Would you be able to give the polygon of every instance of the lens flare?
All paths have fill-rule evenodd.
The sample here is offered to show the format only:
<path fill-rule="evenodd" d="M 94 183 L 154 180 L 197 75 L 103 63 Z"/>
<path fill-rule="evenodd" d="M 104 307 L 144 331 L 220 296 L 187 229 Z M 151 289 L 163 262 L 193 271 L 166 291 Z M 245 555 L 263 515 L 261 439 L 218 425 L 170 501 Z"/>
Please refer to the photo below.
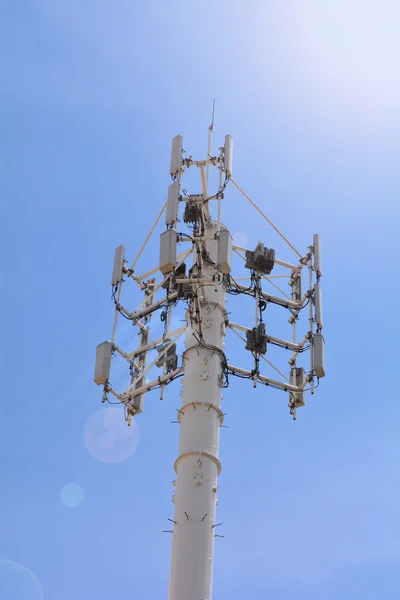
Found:
<path fill-rule="evenodd" d="M 0 598 L 3 600 L 44 600 L 42 588 L 36 576 L 26 567 L 21 564 L 8 560 L 0 560 Z"/>
<path fill-rule="evenodd" d="M 248 239 L 246 235 L 244 233 L 240 232 L 236 232 L 233 236 L 233 243 L 238 246 L 245 247 L 247 247 Z"/>
<path fill-rule="evenodd" d="M 106 407 L 94 413 L 88 420 L 84 429 L 84 442 L 87 449 L 92 456 L 101 462 L 110 463 L 118 463 L 127 460 L 135 451 L 139 442 L 139 432 L 135 418 L 129 428 L 124 417 L 124 409 L 119 407 Z"/>
<path fill-rule="evenodd" d="M 70 508 L 74 508 L 80 505 L 84 501 L 85 495 L 83 490 L 81 486 L 75 483 L 69 483 L 62 488 L 60 495 L 62 503 L 66 506 Z"/>

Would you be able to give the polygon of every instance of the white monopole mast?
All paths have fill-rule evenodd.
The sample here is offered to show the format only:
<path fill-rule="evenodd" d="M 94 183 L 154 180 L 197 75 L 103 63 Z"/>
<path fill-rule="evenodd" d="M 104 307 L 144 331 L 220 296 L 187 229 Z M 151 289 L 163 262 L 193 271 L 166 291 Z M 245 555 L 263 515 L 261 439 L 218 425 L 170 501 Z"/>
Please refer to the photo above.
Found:
<path fill-rule="evenodd" d="M 115 318 L 111 341 L 104 342 L 97 347 L 94 381 L 103 387 L 103 402 L 112 394 L 125 408 L 126 419 L 130 425 L 132 417 L 142 412 L 145 393 L 159 387 L 163 398 L 165 384 L 182 377 L 181 406 L 178 410 L 180 429 L 179 453 L 174 465 L 176 474 L 172 528 L 172 551 L 168 600 L 212 600 L 214 540 L 217 535 L 216 511 L 218 479 L 221 469 L 219 458 L 219 433 L 224 417 L 221 407 L 222 390 L 231 375 L 250 380 L 253 386 L 263 385 L 288 392 L 290 413 L 295 420 L 297 408 L 304 406 L 306 389 L 314 393 L 314 382 L 325 375 L 321 288 L 320 236 L 314 235 L 313 243 L 302 256 L 255 203 L 232 178 L 232 138 L 228 134 L 217 156 L 211 156 L 211 124 L 207 160 L 198 161 L 185 157 L 180 134 L 173 139 L 170 169 L 172 179 L 165 204 L 132 266 L 128 268 L 123 245 L 116 249 L 112 278 Z M 297 263 L 277 259 L 274 251 L 259 243 L 253 251 L 233 244 L 231 233 L 221 222 L 221 204 L 227 184 L 231 181 L 296 255 Z M 136 264 L 165 210 L 165 231 L 161 233 L 159 264 L 145 274 L 136 274 Z M 263 315 L 268 303 L 290 312 L 289 322 L 293 330 L 292 341 L 268 334 Z M 225 305 L 227 293 L 253 297 L 255 304 L 250 313 L 254 323 L 245 326 L 230 321 Z M 227 331 L 231 331 L 244 341 L 253 361 L 253 368 L 248 370 L 227 363 L 224 340 Z M 117 317 L 121 314 L 139 328 L 139 344 L 135 351 L 127 353 L 116 344 Z M 111 359 L 118 356 L 128 362 L 130 382 L 124 393 L 117 392 L 110 383 Z M 121 304 L 122 285 L 129 280 L 135 282 L 144 294 L 143 300 L 132 313 Z M 290 352 L 288 377 L 264 356 L 269 347 L 278 347 Z M 192 167 L 199 168 L 201 193 L 188 193 L 181 184 L 185 171 Z M 171 313 L 180 302 L 186 307 L 186 325 L 170 331 Z M 150 340 L 150 320 L 155 311 L 160 311 L 165 331 L 157 340 Z M 231 276 L 233 251 L 243 258 L 249 276 L 235 279 Z M 307 330 L 302 340 L 297 342 L 300 315 L 307 305 Z M 211 194 L 208 190 L 208 176 L 210 168 L 216 168 L 219 174 L 217 189 Z M 186 332 L 185 349 L 179 363 L 175 342 Z M 307 350 L 310 354 L 309 367 L 299 366 L 298 362 Z M 284 277 L 291 288 L 290 296 L 277 285 Z M 153 381 L 147 380 L 155 366 L 163 370 Z M 261 360 L 273 373 L 261 374 Z M 147 365 L 147 355 L 157 351 L 156 357 Z M 263 289 L 264 283 L 273 287 L 273 294 Z M 159 270 L 163 277 L 158 284 L 154 276 Z M 238 279 L 247 280 L 245 285 L 238 284 Z M 183 251 L 177 254 L 178 243 Z"/>

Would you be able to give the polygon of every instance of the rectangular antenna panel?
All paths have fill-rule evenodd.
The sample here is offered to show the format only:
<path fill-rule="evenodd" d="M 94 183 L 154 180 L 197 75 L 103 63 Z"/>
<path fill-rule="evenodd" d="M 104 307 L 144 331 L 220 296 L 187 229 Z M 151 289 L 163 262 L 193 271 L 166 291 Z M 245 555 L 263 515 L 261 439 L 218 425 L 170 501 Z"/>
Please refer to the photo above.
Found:
<path fill-rule="evenodd" d="M 314 252 L 314 263 L 315 271 L 318 277 L 322 276 L 321 257 L 320 242 L 320 238 L 318 234 L 314 234 L 313 238 Z"/>
<path fill-rule="evenodd" d="M 160 239 L 160 255 L 159 268 L 162 274 L 165 275 L 174 269 L 176 265 L 177 241 L 177 233 L 174 229 L 170 229 L 161 234 Z"/>
<path fill-rule="evenodd" d="M 115 251 L 114 263 L 113 268 L 111 285 L 116 286 L 121 281 L 122 277 L 122 273 L 124 262 L 124 256 L 125 248 L 122 244 L 121 246 L 117 247 Z"/>
<path fill-rule="evenodd" d="M 315 296 L 314 298 L 315 304 L 316 322 L 318 329 L 322 330 L 323 328 L 322 313 L 322 292 L 321 287 L 319 283 L 316 283 L 315 286 L 314 292 Z"/>
<path fill-rule="evenodd" d="M 96 351 L 96 359 L 95 366 L 94 381 L 97 385 L 101 385 L 108 381 L 110 374 L 110 370 L 112 354 L 112 345 L 110 341 L 105 341 L 97 346 Z"/>
<path fill-rule="evenodd" d="M 325 376 L 325 342 L 323 336 L 319 333 L 315 333 L 313 340 L 313 368 L 317 377 L 321 378 Z"/>
<path fill-rule="evenodd" d="M 173 138 L 172 145 L 170 167 L 170 172 L 171 176 L 176 175 L 181 169 L 182 163 L 182 159 L 183 139 L 182 135 L 178 135 Z"/>
<path fill-rule="evenodd" d="M 218 255 L 217 262 L 223 274 L 228 274 L 231 272 L 232 256 L 232 243 L 233 245 L 232 237 L 229 230 L 224 228 L 221 228 L 219 236 L 218 245 Z"/>
<path fill-rule="evenodd" d="M 231 135 L 227 135 L 225 136 L 224 159 L 224 169 L 228 178 L 232 175 L 232 168 L 233 146 L 233 141 Z"/>
<path fill-rule="evenodd" d="M 167 226 L 171 225 L 176 223 L 178 214 L 178 203 L 180 187 L 178 182 L 173 182 L 168 189 L 168 197 L 166 211 L 166 217 L 165 221 Z"/>
<path fill-rule="evenodd" d="M 304 384 L 305 374 L 304 368 L 301 367 L 299 368 L 294 367 L 291 371 L 290 376 L 291 384 L 299 387 Z M 295 403 L 296 409 L 305 405 L 305 394 L 304 390 L 298 393 L 294 392 L 296 398 Z"/>

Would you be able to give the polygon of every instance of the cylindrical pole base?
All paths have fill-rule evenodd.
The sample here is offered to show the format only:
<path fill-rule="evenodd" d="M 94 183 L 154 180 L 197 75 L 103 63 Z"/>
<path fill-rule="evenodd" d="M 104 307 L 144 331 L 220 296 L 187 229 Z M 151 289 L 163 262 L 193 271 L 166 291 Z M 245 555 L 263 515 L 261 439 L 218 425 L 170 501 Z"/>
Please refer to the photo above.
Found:
<path fill-rule="evenodd" d="M 223 418 L 221 410 L 221 394 L 223 355 L 225 287 L 215 266 L 206 263 L 205 267 L 207 279 L 218 273 L 216 284 L 211 286 L 198 286 L 196 310 L 192 310 L 186 341 L 185 366 L 182 393 L 182 407 L 179 412 L 180 433 L 179 456 L 175 463 L 176 477 L 175 508 L 172 547 L 169 600 L 211 600 L 217 492 L 217 479 L 221 469 L 218 454 L 220 428 Z M 217 261 L 217 239 L 206 244 L 211 260 Z M 206 238 L 212 238 L 218 229 L 215 223 L 206 226 Z"/>

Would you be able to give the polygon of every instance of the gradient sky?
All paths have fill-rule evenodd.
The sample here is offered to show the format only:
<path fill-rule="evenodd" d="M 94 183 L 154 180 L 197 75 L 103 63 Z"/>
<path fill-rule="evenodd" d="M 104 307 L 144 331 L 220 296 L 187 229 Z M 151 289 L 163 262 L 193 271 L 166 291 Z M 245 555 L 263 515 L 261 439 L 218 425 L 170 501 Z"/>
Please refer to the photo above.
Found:
<path fill-rule="evenodd" d="M 297 246 L 305 250 L 317 231 L 322 237 L 327 376 L 294 423 L 289 419 L 286 395 L 233 380 L 223 396 L 228 428 L 221 431 L 221 473 L 218 514 L 222 539 L 216 539 L 214 599 L 291 600 L 397 600 L 400 596 L 399 446 L 399 408 L 394 341 L 400 334 L 395 302 L 398 294 L 400 147 L 399 3 L 394 0 L 314 0 L 210 2 L 106 0 L 0 0 L 2 67 L 1 71 L 3 304 L 0 538 L 0 600 L 167 599 L 170 541 L 168 518 L 173 518 L 172 492 L 173 464 L 178 448 L 178 425 L 172 425 L 179 402 L 179 382 L 168 388 L 163 403 L 156 392 L 146 397 L 146 407 L 128 434 L 115 408 L 102 413 L 101 392 L 92 382 L 95 345 L 110 336 L 113 314 L 109 284 L 114 248 L 123 242 L 132 260 L 166 197 L 171 137 L 181 132 L 189 153 L 204 157 L 213 96 L 217 101 L 214 149 L 228 132 L 234 138 L 234 177 Z M 231 186 L 223 206 L 225 223 L 253 247 L 259 239 L 282 250 L 282 259 L 296 258 L 275 240 L 269 228 Z M 142 265 L 152 265 L 158 259 L 155 239 Z M 227 355 L 239 356 L 240 341 L 227 339 Z M 137 342 L 123 329 L 126 345 Z"/>

